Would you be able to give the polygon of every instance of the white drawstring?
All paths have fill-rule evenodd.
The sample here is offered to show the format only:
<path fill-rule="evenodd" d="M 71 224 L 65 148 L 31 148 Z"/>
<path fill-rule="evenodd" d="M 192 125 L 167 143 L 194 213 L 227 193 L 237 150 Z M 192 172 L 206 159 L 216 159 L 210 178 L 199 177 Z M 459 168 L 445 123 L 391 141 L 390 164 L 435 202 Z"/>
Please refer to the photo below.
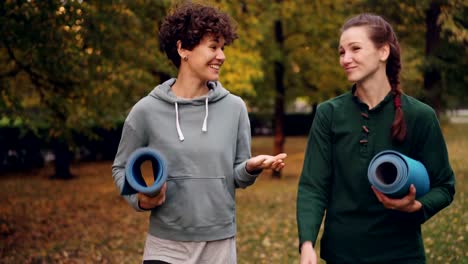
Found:
<path fill-rule="evenodd" d="M 178 104 L 179 103 L 175 102 L 176 121 L 176 125 L 177 131 L 179 138 L 180 141 L 184 141 L 184 136 L 180 127 L 179 119 Z M 207 128 L 208 110 L 208 97 L 206 97 L 205 102 L 205 117 L 203 122 L 202 129 L 203 132 L 207 132 Z"/>
<path fill-rule="evenodd" d="M 176 101 L 175 103 L 176 119 L 176 126 L 179 138 L 180 141 L 184 141 L 184 137 L 180 127 L 179 120 L 178 105 Z"/>
<path fill-rule="evenodd" d="M 205 107 L 206 111 L 204 120 L 203 124 L 202 129 L 203 132 L 207 132 L 207 126 L 208 110 L 208 97 L 206 97 L 205 103 Z"/>

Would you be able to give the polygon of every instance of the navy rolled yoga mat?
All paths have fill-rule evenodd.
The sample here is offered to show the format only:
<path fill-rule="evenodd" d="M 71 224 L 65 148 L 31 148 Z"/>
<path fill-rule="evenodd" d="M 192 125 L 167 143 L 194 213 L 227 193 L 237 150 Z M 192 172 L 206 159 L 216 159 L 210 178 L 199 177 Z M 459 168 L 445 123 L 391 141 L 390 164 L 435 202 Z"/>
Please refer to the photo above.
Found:
<path fill-rule="evenodd" d="M 128 158 L 125 170 L 126 173 L 124 187 L 121 194 L 126 195 L 134 194 L 138 192 L 151 196 L 156 196 L 159 192 L 165 182 L 166 182 L 167 176 L 166 162 L 163 156 L 157 151 L 148 147 L 136 149 Z M 153 169 L 154 182 L 151 186 L 147 186 L 141 171 L 141 165 L 146 161 L 151 161 Z"/>
<path fill-rule="evenodd" d="M 397 198 L 401 198 L 408 194 L 409 188 L 412 183 L 416 187 L 416 199 L 429 191 L 430 185 L 428 173 L 424 165 L 418 161 L 410 158 L 396 151 L 387 150 L 376 154 L 369 164 L 368 171 L 368 180 L 376 189 L 390 197 Z"/>

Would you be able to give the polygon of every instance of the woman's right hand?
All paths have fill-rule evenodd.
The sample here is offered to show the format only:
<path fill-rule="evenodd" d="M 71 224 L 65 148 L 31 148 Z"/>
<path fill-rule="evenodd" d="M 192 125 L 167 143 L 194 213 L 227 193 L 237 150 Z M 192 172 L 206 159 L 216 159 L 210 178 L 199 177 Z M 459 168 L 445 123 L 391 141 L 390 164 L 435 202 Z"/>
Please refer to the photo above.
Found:
<path fill-rule="evenodd" d="M 301 247 L 301 253 L 300 264 L 317 264 L 317 257 L 316 253 L 314 249 L 311 241 L 307 241 L 303 243 Z"/>
<path fill-rule="evenodd" d="M 415 184 L 411 184 L 407 195 L 399 199 L 392 199 L 376 189 L 373 185 L 371 187 L 375 194 L 377 198 L 383 205 L 386 209 L 396 210 L 409 213 L 415 212 L 421 210 L 422 206 L 421 202 L 415 199 L 416 193 L 416 189 L 414 185 Z"/>
<path fill-rule="evenodd" d="M 287 155 L 286 153 L 281 153 L 275 156 L 267 155 L 260 155 L 253 157 L 248 160 L 247 159 L 246 168 L 247 172 L 251 173 L 258 170 L 267 169 L 271 169 L 277 171 L 279 171 L 285 166 L 284 159 L 286 159 Z"/>
<path fill-rule="evenodd" d="M 165 182 L 160 191 L 157 195 L 153 197 L 146 195 L 142 193 L 138 193 L 137 195 L 139 203 L 139 207 L 144 210 L 150 210 L 154 208 L 163 204 L 165 200 L 165 196 L 167 187 L 167 182 L 166 184 Z"/>

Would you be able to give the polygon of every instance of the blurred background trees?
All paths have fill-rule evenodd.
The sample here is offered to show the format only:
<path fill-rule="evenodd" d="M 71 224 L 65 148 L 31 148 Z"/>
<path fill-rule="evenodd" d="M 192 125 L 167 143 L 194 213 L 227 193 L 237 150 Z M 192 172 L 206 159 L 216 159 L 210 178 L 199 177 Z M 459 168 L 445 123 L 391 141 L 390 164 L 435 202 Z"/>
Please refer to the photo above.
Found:
<path fill-rule="evenodd" d="M 174 71 L 158 48 L 155 37 L 158 21 L 165 14 L 168 3 L 157 1 L 129 1 L 125 3 L 109 1 L 98 1 L 90 3 L 83 1 L 5 1 L 0 6 L 0 67 L 1 101 L 0 105 L 3 121 L 10 125 L 17 123 L 24 129 L 33 131 L 41 138 L 46 138 L 55 152 L 56 178 L 70 178 L 69 164 L 72 158 L 70 150 L 76 146 L 75 133 L 93 138 L 95 128 L 110 129 L 116 127 L 130 107 L 148 91 L 149 87 L 170 76 Z"/>
<path fill-rule="evenodd" d="M 14 126 L 47 140 L 48 148 L 55 149 L 56 177 L 70 178 L 69 163 L 79 147 L 77 136 L 99 141 L 100 131 L 110 131 L 118 129 L 132 105 L 159 83 L 175 75 L 176 70 L 160 49 L 157 37 L 159 23 L 172 5 L 180 1 L 154 0 L 114 1 L 35 1 L 5 0 L 0 5 L 0 125 L 9 127 Z M 228 90 L 245 98 L 252 115 L 262 116 L 275 135 L 274 152 L 282 152 L 285 139 L 286 114 L 299 111 L 310 115 L 314 105 L 345 91 L 350 87 L 338 63 L 339 28 L 346 19 L 360 12 L 370 12 L 380 14 L 387 18 L 395 28 L 401 42 L 403 59 L 402 86 L 406 92 L 429 103 L 441 114 L 447 109 L 467 108 L 467 46 L 468 38 L 466 17 L 468 4 L 464 0 L 383 1 L 347 0 L 319 1 L 291 0 L 260 1 L 239 0 L 212 0 L 207 2 L 217 6 L 231 14 L 237 20 L 240 38 L 226 49 L 227 63 L 223 65 L 221 80 Z"/>

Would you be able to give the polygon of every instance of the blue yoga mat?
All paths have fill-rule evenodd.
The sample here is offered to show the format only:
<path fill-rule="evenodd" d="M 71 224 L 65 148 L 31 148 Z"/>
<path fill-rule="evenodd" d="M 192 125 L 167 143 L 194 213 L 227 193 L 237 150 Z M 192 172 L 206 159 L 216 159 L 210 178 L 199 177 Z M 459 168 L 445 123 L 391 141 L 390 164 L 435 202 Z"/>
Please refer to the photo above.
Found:
<path fill-rule="evenodd" d="M 128 159 L 125 170 L 126 173 L 124 186 L 121 195 L 127 195 L 134 194 L 138 192 L 151 196 L 156 196 L 166 181 L 167 177 L 166 161 L 160 153 L 153 149 L 148 147 L 140 148 L 133 152 Z M 146 161 L 151 161 L 153 170 L 154 183 L 148 187 L 141 173 L 141 165 Z"/>
<path fill-rule="evenodd" d="M 368 171 L 368 180 L 376 189 L 390 197 L 397 198 L 401 198 L 408 194 L 409 188 L 412 183 L 416 187 L 416 199 L 429 191 L 430 185 L 429 177 L 425 166 L 420 162 L 410 158 L 396 151 L 387 150 L 376 154 L 369 164 Z"/>

